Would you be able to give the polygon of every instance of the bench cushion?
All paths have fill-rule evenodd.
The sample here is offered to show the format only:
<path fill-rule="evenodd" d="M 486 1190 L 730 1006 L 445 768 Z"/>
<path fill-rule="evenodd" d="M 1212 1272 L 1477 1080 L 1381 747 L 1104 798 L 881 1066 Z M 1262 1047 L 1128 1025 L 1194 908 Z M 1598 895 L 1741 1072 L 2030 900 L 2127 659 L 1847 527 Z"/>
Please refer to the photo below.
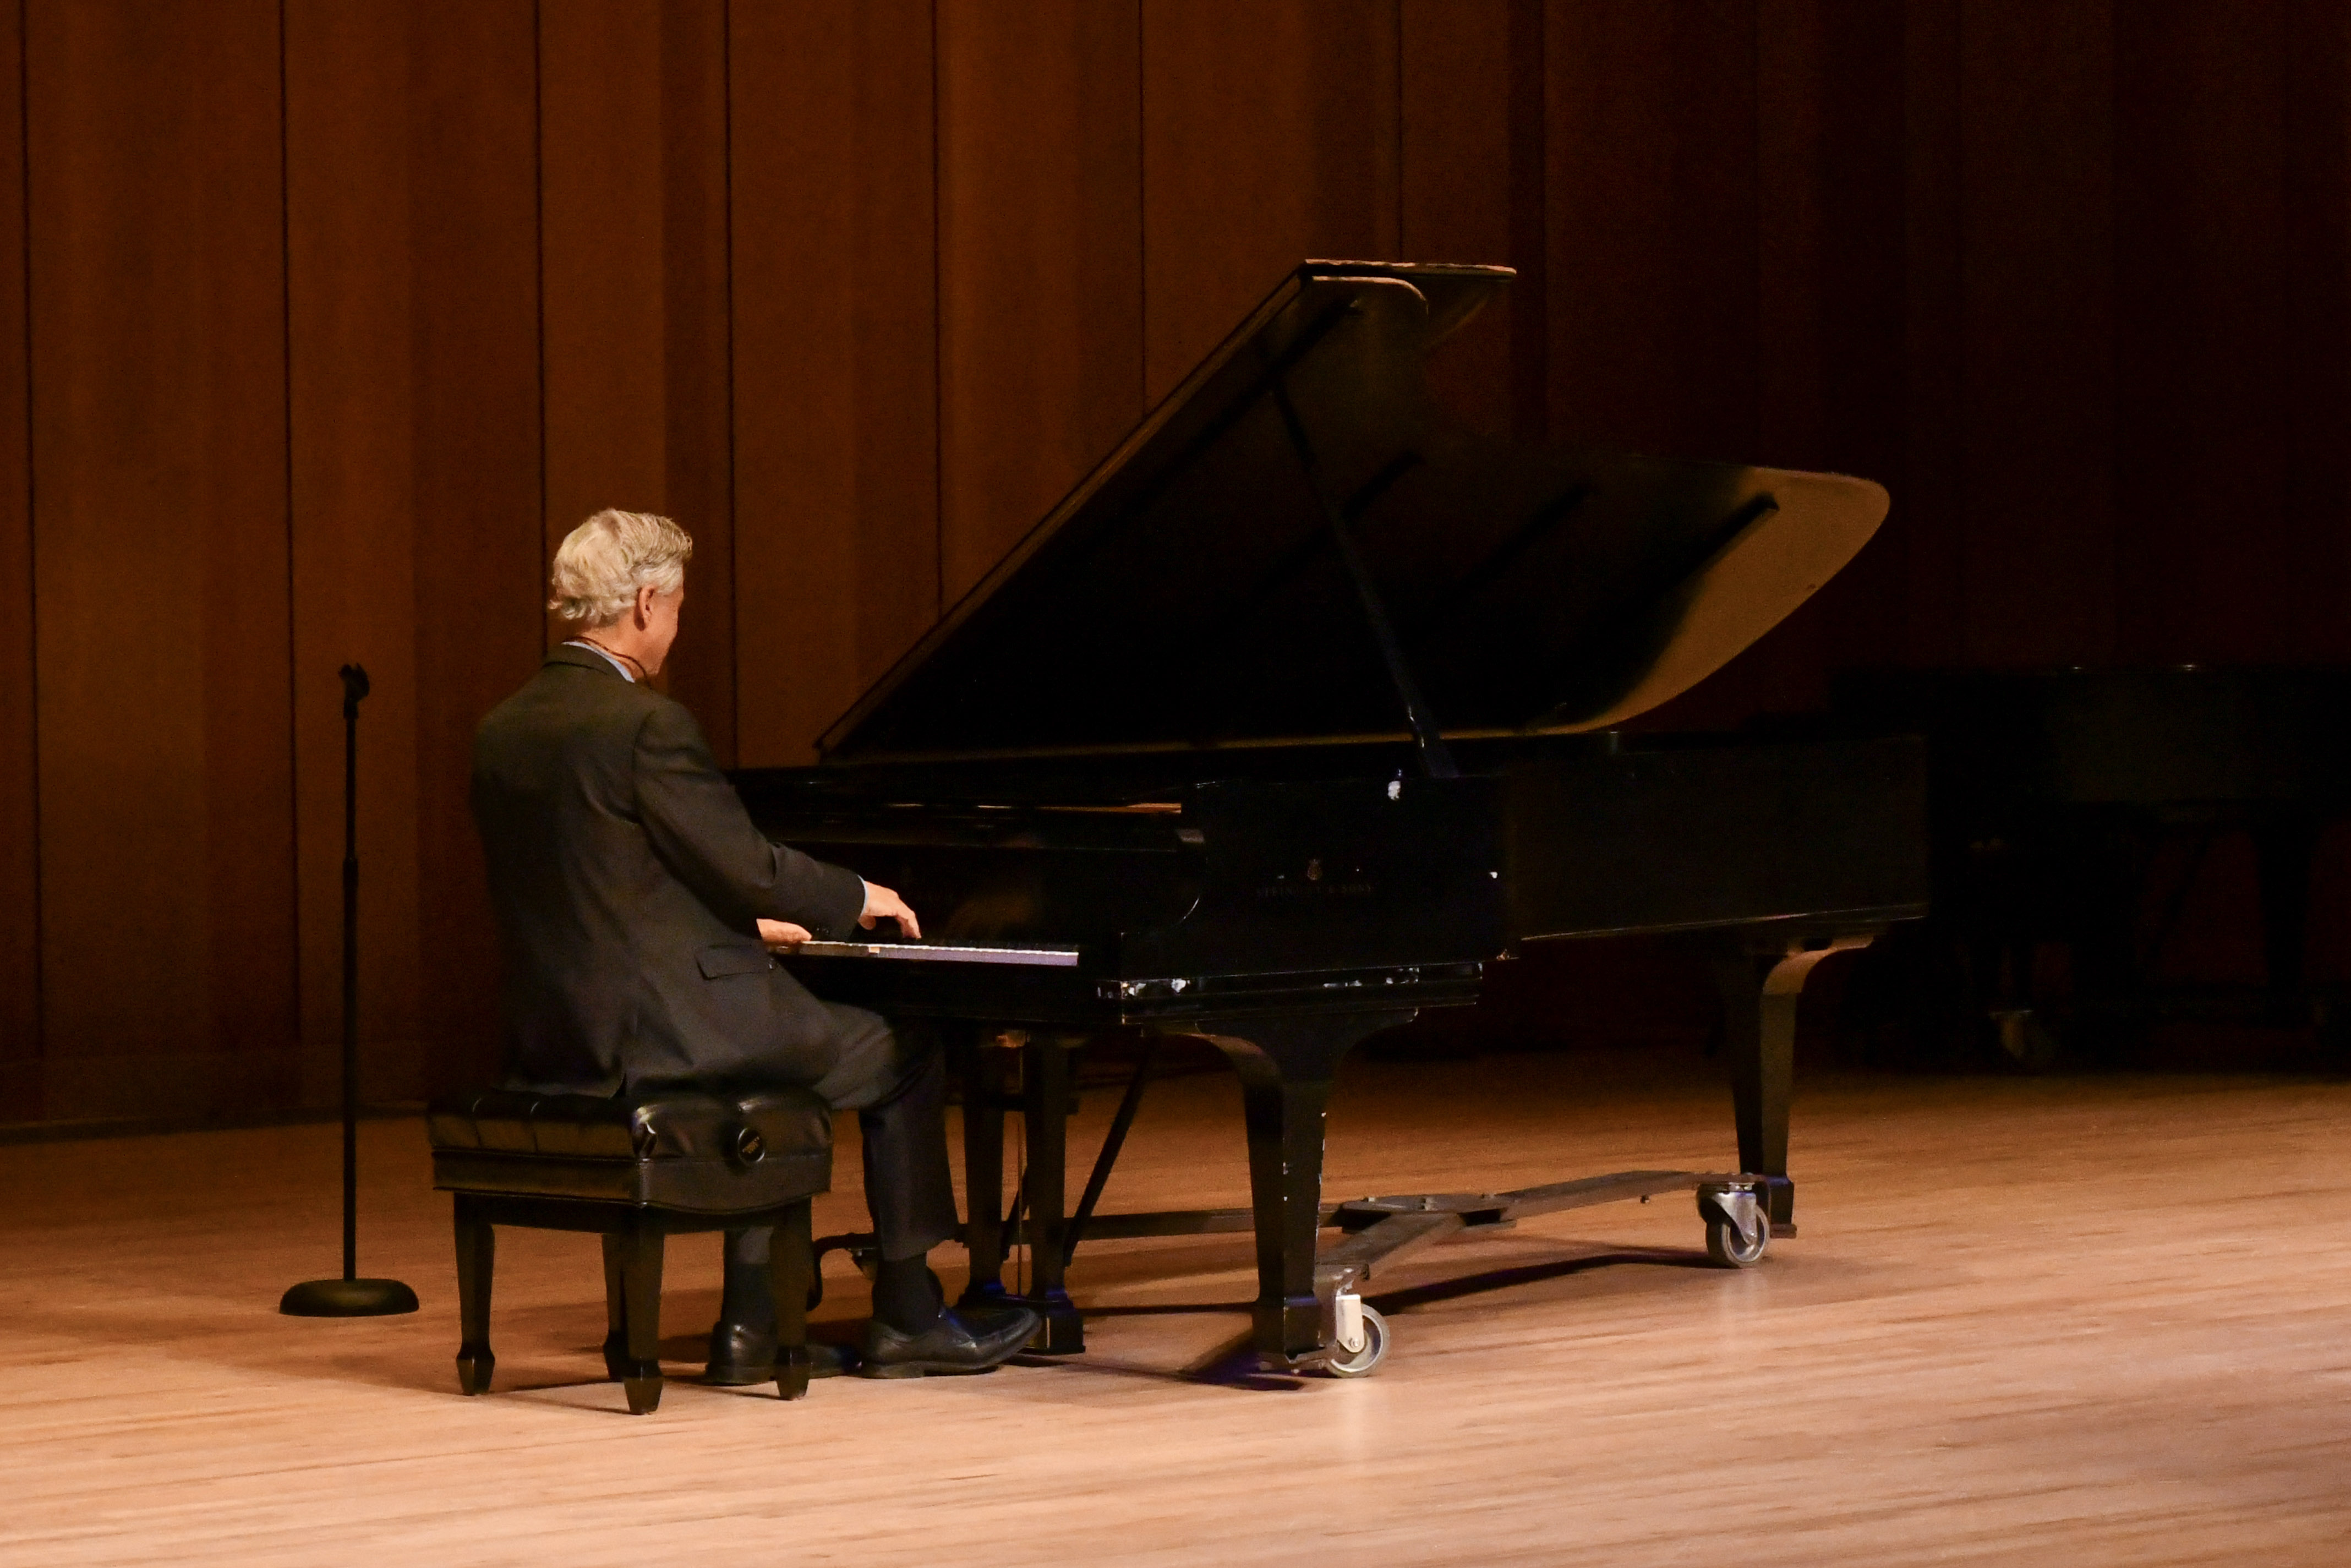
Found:
<path fill-rule="evenodd" d="M 773 1089 L 741 1094 L 677 1092 L 612 1097 L 492 1090 L 434 1102 L 427 1116 L 437 1189 L 579 1199 L 708 1214 L 748 1212 L 789 1203 L 830 1189 L 832 1115 L 823 1101 L 803 1089 Z"/>

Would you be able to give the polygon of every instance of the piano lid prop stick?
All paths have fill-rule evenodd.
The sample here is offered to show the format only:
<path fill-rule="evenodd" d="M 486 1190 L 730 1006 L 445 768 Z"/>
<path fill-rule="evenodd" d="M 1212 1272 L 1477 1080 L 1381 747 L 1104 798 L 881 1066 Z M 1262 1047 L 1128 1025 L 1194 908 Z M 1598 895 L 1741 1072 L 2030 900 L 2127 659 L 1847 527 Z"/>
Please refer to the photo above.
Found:
<path fill-rule="evenodd" d="M 419 1303 L 411 1287 L 393 1280 L 357 1277 L 358 909 L 357 802 L 357 721 L 360 703 L 371 691 L 364 667 L 354 664 L 341 666 L 346 747 L 345 852 L 342 867 L 343 949 L 341 1082 L 342 1155 L 342 1276 L 339 1279 L 308 1281 L 287 1289 L 278 1307 L 282 1314 L 312 1317 L 357 1317 L 416 1312 Z"/>
<path fill-rule="evenodd" d="M 1425 775 L 1434 779 L 1457 779 L 1459 773 L 1419 689 L 1369 568 L 1355 547 L 1345 516 L 1325 488 L 1315 455 L 1283 381 L 1276 380 L 1271 390 L 1292 447 L 1341 559 L 1353 585 L 1405 716 Z"/>

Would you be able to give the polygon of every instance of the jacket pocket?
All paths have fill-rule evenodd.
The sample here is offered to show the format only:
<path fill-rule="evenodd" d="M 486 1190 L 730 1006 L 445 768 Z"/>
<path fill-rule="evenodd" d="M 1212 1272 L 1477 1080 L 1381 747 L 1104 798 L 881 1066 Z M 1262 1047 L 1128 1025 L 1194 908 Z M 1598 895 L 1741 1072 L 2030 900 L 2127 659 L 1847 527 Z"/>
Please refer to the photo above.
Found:
<path fill-rule="evenodd" d="M 763 946 L 736 944 L 708 946 L 699 951 L 696 961 L 705 978 L 713 979 L 765 972 L 775 968 L 774 960 Z"/>

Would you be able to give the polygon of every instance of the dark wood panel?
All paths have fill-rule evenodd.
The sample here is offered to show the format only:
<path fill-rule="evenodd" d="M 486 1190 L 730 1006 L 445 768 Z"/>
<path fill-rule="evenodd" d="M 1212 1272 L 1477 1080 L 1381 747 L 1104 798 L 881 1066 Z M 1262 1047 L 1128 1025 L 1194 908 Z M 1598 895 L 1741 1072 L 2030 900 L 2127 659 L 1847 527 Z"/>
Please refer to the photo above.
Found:
<path fill-rule="evenodd" d="M 1872 0 L 1789 0 L 1758 7 L 1759 240 L 1758 457 L 1778 465 L 1865 474 L 1892 483 L 1903 443 L 1905 155 L 1904 28 L 1902 12 Z"/>
<path fill-rule="evenodd" d="M 1548 32 L 1546 0 L 1510 0 L 1509 112 L 1510 152 L 1510 255 L 1519 273 L 1517 296 L 1511 306 L 1511 380 L 1514 435 L 1528 442 L 1550 440 L 1549 217 Z"/>
<path fill-rule="evenodd" d="M 66 1116 L 167 1103 L 188 1109 L 285 1103 L 293 1093 L 296 971 L 289 714 L 278 8 L 272 1 L 40 0 L 26 15 L 36 508 L 47 1112 Z"/>
<path fill-rule="evenodd" d="M 2286 351 L 2290 386 L 2281 412 L 2289 430 L 2289 481 L 2278 515 L 2299 540 L 2301 553 L 2277 580 L 2289 584 L 2285 601 L 2298 626 L 2284 646 L 2291 657 L 2351 662 L 2351 620 L 2342 610 L 2351 592 L 2351 448 L 2343 433 L 2351 426 L 2351 146 L 2338 131 L 2351 114 L 2351 6 L 2343 0 L 2290 0 L 2284 83 L 2286 119 L 2283 135 L 2286 231 L 2282 273 L 2289 329 Z"/>
<path fill-rule="evenodd" d="M 2085 0 L 1056 0 L 1038 5 L 287 0 L 284 278 L 280 278 L 277 6 L 257 0 L 30 4 L 31 214 L 0 200 L 0 302 L 31 224 L 31 342 L 0 305 L 0 589 L 36 676 L 1 694 L 0 831 L 0 1088 L 21 1108 L 61 1063 L 48 1113 L 274 1102 L 327 1092 L 338 1007 L 339 664 L 367 663 L 363 1023 L 379 1094 L 480 1077 L 494 1062 L 496 962 L 464 786 L 474 722 L 533 667 L 550 538 L 608 502 L 669 510 L 696 533 L 695 592 L 671 681 L 727 757 L 787 763 L 1289 267 L 1310 254 L 1510 261 L 1523 273 L 1509 308 L 1462 337 L 1437 368 L 1446 395 L 1491 428 L 1870 474 L 1896 497 L 1881 541 L 1790 623 L 1655 722 L 1705 727 L 1815 705 L 1853 664 L 2350 658 L 2351 183 L 2345 136 L 2351 9 L 2337 0 L 2239 6 Z M 119 976 L 107 965 L 132 924 L 166 932 Z M 16 190 L 16 116 L 0 101 L 0 190 Z M 14 31 L 0 25 L 0 97 L 15 89 Z"/>
<path fill-rule="evenodd" d="M 1903 19 L 1900 11 L 1872 0 L 1778 0 L 1755 7 L 1757 219 L 1753 432 L 1747 445 L 1723 455 L 1771 465 L 1865 475 L 1904 495 Z M 1837 668 L 1889 662 L 1904 626 L 1908 513 L 1896 510 L 1863 554 L 1792 616 L 1689 697 L 1654 716 L 1659 726 L 1708 728 L 1734 723 L 1755 712 L 1802 712 L 1824 706 Z"/>
<path fill-rule="evenodd" d="M 26 429 L 28 389 L 25 312 L 25 232 L 21 6 L 0 10 L 0 661 L 15 676 L 0 683 L 0 1093 L 11 1107 L 5 1120 L 36 1120 L 41 1116 L 39 928 L 35 618 L 29 457 Z"/>
<path fill-rule="evenodd" d="M 1520 318 L 1531 296 L 1539 321 L 1541 277 L 1526 269 L 1540 255 L 1521 254 L 1515 201 L 1524 187 L 1523 162 L 1541 159 L 1540 120 L 1529 144 L 1513 115 L 1523 76 L 1533 75 L 1540 93 L 1541 57 L 1517 58 L 1528 40 L 1513 35 L 1514 13 L 1533 9 L 1516 0 L 1401 0 L 1400 66 L 1399 253 L 1405 259 L 1508 265 L 1520 269 L 1520 277 L 1501 300 L 1441 348 L 1430 365 L 1433 386 L 1452 413 L 1485 430 L 1507 435 L 1519 413 L 1512 369 Z"/>
<path fill-rule="evenodd" d="M 2107 0 L 1974 0 L 1960 10 L 1963 385 L 1966 653 L 1970 664 L 2103 664 L 2115 654 L 2116 536 L 2113 506 L 2115 374 L 2112 141 L 2114 97 L 2113 14 Z"/>
<path fill-rule="evenodd" d="M 1144 0 L 1142 15 L 1145 382 L 1148 400 L 1163 397 L 1293 267 L 1303 258 L 1395 259 L 1399 250 L 1398 0 Z"/>
<path fill-rule="evenodd" d="M 2344 655 L 2343 453 L 2345 353 L 2342 137 L 2317 129 L 2341 120 L 2345 54 L 2339 8 L 2216 6 L 2157 0 L 2116 11 L 2116 528 L 2118 653 L 2130 662 L 2272 662 Z M 2307 438 L 2316 426 L 2337 434 L 2314 450 Z M 2308 288 L 2312 273 L 2332 277 L 2331 287 Z"/>
<path fill-rule="evenodd" d="M 1882 661 L 1939 668 L 1961 663 L 1966 654 L 1964 454 L 1962 184 L 1963 110 L 1960 89 L 1960 0 L 1905 0 L 1902 68 L 1905 97 L 1903 252 L 1905 295 L 1904 464 L 1895 503 L 1903 519 L 1905 631 Z"/>
<path fill-rule="evenodd" d="M 546 553 L 587 515 L 608 505 L 674 515 L 696 539 L 685 632 L 661 683 L 695 710 L 722 759 L 732 760 L 734 718 L 726 182 L 726 9 L 721 0 L 540 8 L 540 17 L 547 473 Z"/>
<path fill-rule="evenodd" d="M 481 716 L 533 673 L 541 652 L 544 604 L 537 213 L 535 6 L 527 0 L 423 0 L 410 7 L 413 334 L 418 725 L 418 853 L 425 1059 L 435 1087 L 482 1082 L 496 1068 L 496 946 L 467 798 L 472 734 Z"/>
<path fill-rule="evenodd" d="M 1758 255 L 1755 24 L 1753 5 L 1677 0 L 1633 7 L 1599 0 L 1553 0 L 1546 16 L 1551 423 L 1554 435 L 1573 441 L 1685 455 L 1737 457 L 1752 452 L 1756 427 Z"/>
<path fill-rule="evenodd" d="M 1674 455 L 1761 461 L 1761 200 L 1757 7 L 1752 3 L 1687 0 L 1630 7 L 1597 0 L 1552 0 L 1544 17 L 1549 429 L 1560 441 Z M 1647 728 L 1717 727 L 1818 684 L 1816 638 L 1784 629 L 1689 695 L 1639 722 Z M 1801 130 L 1782 129 L 1779 174 L 1793 197 L 1807 177 Z M 1818 93 L 1783 87 L 1810 108 Z"/>
<path fill-rule="evenodd" d="M 606 506 L 656 512 L 664 509 L 664 259 L 662 16 L 656 5 L 622 3 L 539 8 L 542 266 L 544 288 L 547 553 L 584 517 Z"/>
<path fill-rule="evenodd" d="M 673 514 L 686 519 L 695 539 L 693 635 L 676 651 L 665 677 L 670 692 L 694 710 L 722 764 L 737 760 L 737 664 L 730 276 L 728 246 L 727 5 L 725 0 L 664 0 L 660 44 L 663 147 L 664 503 Z"/>
<path fill-rule="evenodd" d="M 735 10 L 730 42 L 739 753 L 747 765 L 810 760 L 815 738 L 938 614 L 939 570 L 933 28 L 930 5 L 908 0 L 851 6 L 799 0 Z"/>
<path fill-rule="evenodd" d="M 291 0 L 286 8 L 287 165 L 295 727 L 305 1102 L 326 1104 L 340 1092 L 344 755 L 339 668 L 355 661 L 369 670 L 372 688 L 361 709 L 360 810 L 362 1088 L 371 1097 L 412 1099 L 423 1092 L 419 901 L 418 612 L 426 607 L 426 636 L 446 611 L 419 602 L 415 332 L 412 242 L 417 227 L 411 162 L 409 9 L 402 0 Z"/>
<path fill-rule="evenodd" d="M 944 598 L 951 602 L 972 586 L 1136 421 L 1143 413 L 1139 8 L 1134 0 L 1055 0 L 1032 5 L 946 6 L 939 10 L 939 323 L 941 524 Z"/>

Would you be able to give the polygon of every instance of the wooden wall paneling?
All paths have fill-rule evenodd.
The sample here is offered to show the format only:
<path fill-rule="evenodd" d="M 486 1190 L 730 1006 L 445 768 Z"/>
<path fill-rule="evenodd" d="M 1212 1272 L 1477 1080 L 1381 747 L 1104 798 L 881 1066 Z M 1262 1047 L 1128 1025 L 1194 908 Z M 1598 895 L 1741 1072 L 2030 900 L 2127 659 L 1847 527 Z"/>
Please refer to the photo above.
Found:
<path fill-rule="evenodd" d="M 2144 0 L 2115 13 L 2115 225 L 2116 653 L 2124 661 L 2176 662 L 2229 654 L 2227 631 L 2262 580 L 2287 521 L 2278 516 L 2287 463 L 2278 372 L 2284 193 L 2283 14 L 2274 6 L 2247 11 Z M 2250 533 L 2239 525 L 2255 515 L 2271 526 Z"/>
<path fill-rule="evenodd" d="M 938 10 L 940 522 L 944 600 L 951 603 L 972 586 L 1138 421 L 1144 411 L 1139 8 L 1134 0 L 1047 0 L 1021 6 L 946 5 Z"/>
<path fill-rule="evenodd" d="M 1399 249 L 1398 0 L 1144 0 L 1142 11 L 1144 354 L 1147 402 L 1163 397 L 1300 259 L 1396 259 Z"/>
<path fill-rule="evenodd" d="M 409 26 L 406 7 L 388 0 L 290 0 L 285 11 L 294 727 L 298 806 L 304 1102 L 330 1104 L 340 1092 L 344 747 L 340 667 L 355 661 L 369 670 L 372 691 L 360 708 L 360 1022 L 363 1092 L 373 1099 L 414 1099 L 428 1075 L 420 1045 L 418 533 L 412 196 Z"/>
<path fill-rule="evenodd" d="M 1633 7 L 1599 0 L 1552 0 L 1546 17 L 1551 415 L 1555 437 L 1668 455 L 1739 458 L 1751 452 L 1756 426 L 1757 195 L 1755 7 L 1684 0 Z"/>
<path fill-rule="evenodd" d="M 545 552 L 587 515 L 605 506 L 659 512 L 664 506 L 664 150 L 662 16 L 654 5 L 625 4 L 539 6 L 542 267 L 546 441 Z"/>
<path fill-rule="evenodd" d="M 693 635 L 675 652 L 665 677 L 670 692 L 693 709 L 722 765 L 737 760 L 737 643 L 733 498 L 732 324 L 728 220 L 727 0 L 676 0 L 660 6 L 663 149 L 664 503 L 695 535 Z"/>
<path fill-rule="evenodd" d="M 1520 146 L 1514 89 L 1521 90 L 1513 13 L 1529 8 L 1510 0 L 1402 0 L 1400 24 L 1399 255 L 1405 259 L 1508 265 L 1523 270 L 1501 300 L 1440 348 L 1431 363 L 1432 384 L 1449 411 L 1485 430 L 1508 435 L 1520 413 L 1513 373 L 1519 330 L 1516 319 L 1531 294 L 1540 306 L 1541 277 L 1523 271 L 1531 257 L 1519 253 L 1516 201 L 1520 193 L 1520 161 L 1541 158 L 1540 120 L 1531 147 Z M 1540 71 L 1540 55 L 1527 65 Z"/>
<path fill-rule="evenodd" d="M 2116 491 L 2118 653 L 2129 663 L 2273 662 L 2313 657 L 2341 646 L 2343 391 L 2342 135 L 2319 134 L 2320 116 L 2342 108 L 2339 6 L 2331 41 L 2298 6 L 2226 9 L 2160 0 L 2116 11 Z M 2297 251 L 2331 261 L 2331 288 L 2296 287 Z M 2336 433 L 2330 450 L 2311 453 L 2301 439 L 2304 408 Z M 2315 455 L 2329 495 L 2315 506 L 2300 491 L 2304 461 Z M 2325 173 L 2295 144 L 2304 136 L 2333 150 Z"/>
<path fill-rule="evenodd" d="M 1975 0 L 1960 8 L 1961 160 L 1966 569 L 1967 659 L 1987 664 L 2105 663 L 2115 653 L 2116 525 L 2113 508 L 2115 363 L 2113 128 L 2115 10 L 2107 0 Z"/>
<path fill-rule="evenodd" d="M 1891 484 L 1901 458 L 1905 178 L 1904 26 L 1901 11 L 1867 0 L 1790 0 L 1758 7 L 1759 246 L 1759 456 L 1779 465 L 1867 474 Z"/>
<path fill-rule="evenodd" d="M 1509 0 L 1510 68 L 1509 97 L 1510 256 L 1519 275 L 1510 308 L 1513 434 L 1520 442 L 1539 442 L 1550 439 L 1549 215 L 1548 41 L 1546 0 Z"/>
<path fill-rule="evenodd" d="M 1903 11 L 1904 182 L 1901 243 L 1904 291 L 1901 488 L 1895 497 L 1902 528 L 1904 632 L 1886 661 L 1929 668 L 1953 665 L 1965 658 L 1966 513 L 1962 430 L 1964 396 L 1960 49 L 1960 0 L 1907 0 Z"/>
<path fill-rule="evenodd" d="M 1750 244 L 1732 246 L 1753 257 L 1749 321 L 1727 312 L 1715 328 L 1751 342 L 1752 406 L 1745 444 L 1685 449 L 1730 460 L 1801 468 L 1824 466 L 1823 455 L 1834 442 L 1827 334 L 1847 302 L 1831 298 L 1824 269 L 1843 234 L 1833 233 L 1831 162 L 1840 152 L 1832 131 L 1839 89 L 1828 51 L 1841 18 L 1823 15 L 1819 0 L 1779 0 L 1746 6 L 1747 16 L 1732 19 L 1751 27 L 1754 197 Z M 1726 728 L 1754 713 L 1802 711 L 1824 705 L 1828 674 L 1823 602 L 1815 597 L 1700 686 L 1647 721 L 1660 728 Z M 1677 382 L 1704 365 L 1710 345 L 1684 338 Z M 1732 218 L 1735 196 L 1719 183 L 1708 194 Z M 1727 403 L 1715 417 L 1728 435 L 1734 417 Z M 1685 144 L 1677 159 L 1677 184 L 1692 155 Z M 1855 568 L 1849 567 L 1827 592 L 1849 586 Z M 1686 38 L 1692 18 L 1684 16 L 1674 31 Z M 1687 224 L 1677 226 L 1676 250 L 1686 244 Z M 1687 412 L 1688 394 L 1677 386 L 1675 401 Z M 1718 32 L 1725 17 L 1706 18 Z"/>
<path fill-rule="evenodd" d="M 23 78 L 19 5 L 0 10 L 0 659 L 16 676 L 0 684 L 0 1095 L 9 1106 L 7 1121 L 33 1121 L 41 1117 L 38 847 L 34 565 L 27 422 L 28 371 L 26 338 Z"/>
<path fill-rule="evenodd" d="M 722 760 L 732 760 L 734 724 L 726 138 L 726 7 L 723 0 L 677 0 L 677 4 L 540 7 L 541 130 L 545 173 L 541 200 L 547 440 L 546 555 L 586 516 L 608 505 L 675 516 L 696 539 L 684 632 L 661 682 L 695 712 Z"/>
<path fill-rule="evenodd" d="M 57 1117 L 283 1104 L 295 1094 L 296 972 L 289 709 L 278 9 L 274 1 L 38 0 L 26 13 L 36 508 L 46 1113 Z"/>
<path fill-rule="evenodd" d="M 852 7 L 797 0 L 733 10 L 729 45 L 735 409 L 738 747 L 745 764 L 780 765 L 811 760 L 815 737 L 934 621 L 940 609 L 933 9 L 919 0 L 889 0 Z"/>
<path fill-rule="evenodd" d="M 1904 483 L 1903 29 L 1901 11 L 1869 0 L 1790 0 L 1757 6 L 1758 239 L 1756 431 L 1747 459 L 1777 466 L 1859 474 L 1886 485 L 1900 502 Z M 1894 662 L 1905 624 L 1907 513 L 1896 510 L 1863 554 L 1722 676 L 1744 702 L 1767 712 L 1805 711 L 1825 706 L 1836 670 Z"/>
<path fill-rule="evenodd" d="M 2351 6 L 2339 0 L 2296 0 L 2286 7 L 2283 153 L 2286 204 L 2282 273 L 2286 320 L 2282 417 L 2288 430 L 2288 481 L 2280 513 L 2300 542 L 2294 570 L 2283 578 L 2294 631 L 2282 656 L 2333 663 L 2351 662 L 2351 619 L 2342 610 L 2351 592 L 2351 141 L 2339 132 L 2351 114 Z"/>
<path fill-rule="evenodd" d="M 1761 291 L 1757 16 L 1754 4 L 1688 0 L 1630 7 L 1595 0 L 1552 0 L 1544 21 L 1550 427 L 1554 440 L 1656 455 L 1763 461 L 1759 444 Z M 1777 634 L 1676 703 L 1639 721 L 1641 728 L 1708 728 L 1734 723 L 1792 688 L 1810 688 L 1817 661 L 1802 642 Z"/>
<path fill-rule="evenodd" d="M 542 650 L 543 596 L 535 6 L 528 0 L 419 0 L 409 6 L 412 371 L 414 400 L 413 462 L 418 744 L 419 911 L 428 1078 L 436 1089 L 483 1082 L 496 1068 L 497 950 L 467 798 L 472 736 L 480 717 L 534 672 Z"/>

